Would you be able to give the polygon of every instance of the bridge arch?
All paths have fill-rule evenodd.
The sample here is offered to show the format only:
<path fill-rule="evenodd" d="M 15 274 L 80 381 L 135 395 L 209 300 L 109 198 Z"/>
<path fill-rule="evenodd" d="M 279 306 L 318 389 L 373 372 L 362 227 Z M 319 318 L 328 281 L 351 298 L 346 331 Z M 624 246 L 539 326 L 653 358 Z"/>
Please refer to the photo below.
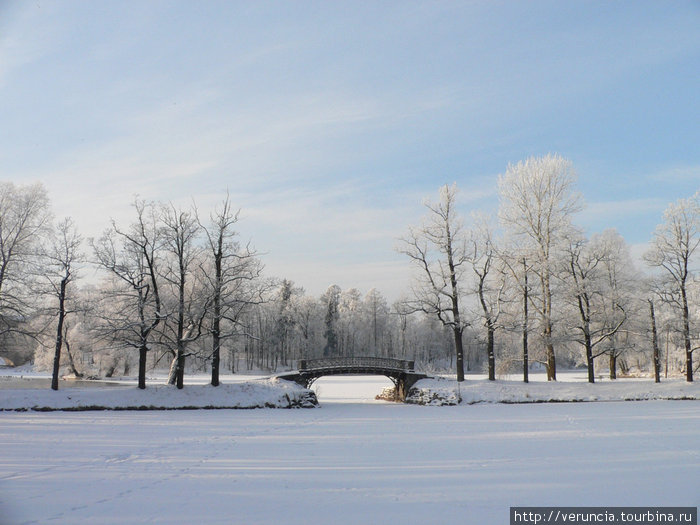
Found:
<path fill-rule="evenodd" d="M 428 377 L 427 375 L 415 372 L 413 361 L 376 357 L 336 357 L 332 358 L 305 359 L 299 361 L 299 371 L 276 375 L 278 378 L 295 382 L 308 389 L 316 379 L 330 375 L 384 375 L 394 382 L 397 399 L 403 401 L 411 387 L 420 379 Z"/>

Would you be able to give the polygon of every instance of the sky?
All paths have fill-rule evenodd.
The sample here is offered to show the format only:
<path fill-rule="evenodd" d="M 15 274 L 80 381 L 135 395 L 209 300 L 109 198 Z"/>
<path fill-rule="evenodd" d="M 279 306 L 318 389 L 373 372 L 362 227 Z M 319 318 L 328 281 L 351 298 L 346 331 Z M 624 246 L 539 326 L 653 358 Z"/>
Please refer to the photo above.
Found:
<path fill-rule="evenodd" d="M 132 221 L 134 196 L 188 206 L 194 201 L 204 215 L 229 192 L 233 205 L 241 210 L 240 237 L 258 249 L 269 276 L 290 279 L 316 296 L 332 284 L 365 292 L 374 287 L 393 300 L 409 289 L 411 273 L 407 259 L 396 251 L 397 240 L 424 215 L 423 199 L 436 198 L 440 185 L 458 183 L 460 212 L 467 219 L 473 211 L 497 212 L 497 181 L 508 165 L 530 157 L 556 152 L 572 161 L 586 206 L 574 219 L 588 234 L 615 227 L 640 255 L 669 203 L 700 190 L 700 2 L 695 1 L 358 1 L 30 1 L 0 0 L 0 180 L 23 184 L 41 181 L 48 190 L 56 217 L 73 216 L 84 237 L 99 236 L 113 218 L 122 225 Z"/>

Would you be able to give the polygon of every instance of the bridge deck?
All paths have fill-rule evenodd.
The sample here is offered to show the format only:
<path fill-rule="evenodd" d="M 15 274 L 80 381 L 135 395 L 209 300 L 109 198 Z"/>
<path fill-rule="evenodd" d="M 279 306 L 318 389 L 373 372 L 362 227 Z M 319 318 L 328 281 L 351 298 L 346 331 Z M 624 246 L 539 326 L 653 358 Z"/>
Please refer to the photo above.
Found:
<path fill-rule="evenodd" d="M 412 372 L 414 369 L 414 361 L 409 361 L 389 358 L 369 357 L 344 357 L 340 358 L 321 358 L 304 360 L 300 360 L 299 365 L 299 372 L 306 372 L 333 371 L 348 370 L 346 371 L 356 370 L 360 372 L 373 371 L 379 371 Z"/>

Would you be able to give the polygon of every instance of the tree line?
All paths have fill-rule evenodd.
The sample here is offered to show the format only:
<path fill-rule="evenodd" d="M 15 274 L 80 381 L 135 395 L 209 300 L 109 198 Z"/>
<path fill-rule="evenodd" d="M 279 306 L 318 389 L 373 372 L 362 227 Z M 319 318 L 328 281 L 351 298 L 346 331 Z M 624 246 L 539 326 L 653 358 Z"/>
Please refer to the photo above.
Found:
<path fill-rule="evenodd" d="M 408 304 L 409 310 L 437 318 L 453 335 L 458 382 L 464 379 L 464 330 L 480 330 L 489 379 L 496 379 L 497 337 L 503 339 L 499 358 L 522 366 L 523 380 L 527 382 L 531 362 L 542 363 L 550 380 L 556 380 L 557 360 L 563 357 L 568 365 L 582 361 L 586 365 L 589 382 L 594 383 L 596 358 L 607 358 L 610 377 L 615 378 L 619 366 L 626 374 L 632 361 L 640 371 L 652 370 L 656 381 L 660 381 L 662 367 L 660 330 L 665 333 L 665 376 L 670 366 L 692 381 L 698 366 L 692 362 L 700 340 L 700 284 L 695 266 L 700 242 L 700 192 L 669 205 L 644 257 L 648 272 L 635 267 L 627 243 L 614 228 L 587 237 L 572 219 L 582 208 L 581 196 L 575 191 L 576 178 L 571 161 L 552 154 L 509 165 L 498 181 L 500 202 L 497 217 L 474 216 L 468 229 L 456 210 L 457 185 L 441 187 L 438 202 L 426 201 L 427 214 L 421 226 L 411 228 L 401 242 L 401 250 L 416 267 L 417 275 Z"/>
<path fill-rule="evenodd" d="M 309 295 L 292 281 L 264 276 L 261 257 L 236 231 L 239 215 L 227 196 L 206 216 L 196 208 L 134 199 L 130 223 L 110 225 L 99 237 L 83 240 L 71 218 L 54 222 L 46 190 L 40 185 L 0 184 L 0 338 L 3 354 L 17 363 L 33 360 L 36 367 L 51 370 L 55 389 L 61 372 L 81 376 L 137 375 L 139 388 L 145 388 L 148 371 L 167 368 L 169 383 L 183 388 L 185 371 L 210 372 L 212 385 L 218 385 L 221 371 L 290 369 L 299 359 L 321 356 L 382 356 L 414 360 L 425 371 L 455 371 L 460 382 L 467 371 L 485 371 L 489 378 L 521 372 L 525 382 L 531 369 L 541 366 L 554 381 L 558 366 L 586 366 L 590 383 L 596 380 L 596 364 L 603 358 L 612 379 L 619 374 L 652 373 L 658 382 L 663 375 L 683 373 L 690 382 L 699 365 L 693 365 L 693 353 L 699 346 L 700 288 L 694 263 L 700 242 L 700 194 L 676 201 L 668 207 L 644 257 L 647 271 L 635 267 L 626 241 L 613 229 L 588 236 L 572 222 L 583 203 L 575 188 L 576 178 L 571 162 L 555 154 L 511 164 L 499 179 L 500 204 L 497 215 L 473 214 L 468 221 L 458 213 L 458 186 L 442 186 L 436 201 L 425 200 L 426 218 L 400 239 L 398 249 L 415 268 L 415 278 L 403 297 L 391 303 L 376 289 L 363 292 L 331 285 L 319 298 Z M 97 269 L 95 280 L 85 277 Z"/>

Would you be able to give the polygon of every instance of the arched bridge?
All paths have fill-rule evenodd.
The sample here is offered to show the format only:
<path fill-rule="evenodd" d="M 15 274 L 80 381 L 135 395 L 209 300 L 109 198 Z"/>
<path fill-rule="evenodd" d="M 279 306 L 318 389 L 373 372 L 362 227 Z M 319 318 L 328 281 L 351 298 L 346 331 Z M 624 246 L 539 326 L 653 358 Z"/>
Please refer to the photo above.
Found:
<path fill-rule="evenodd" d="M 414 371 L 414 361 L 375 357 L 329 357 L 324 358 L 300 360 L 298 364 L 300 370 L 277 375 L 278 378 L 293 381 L 308 389 L 317 378 L 329 375 L 383 375 L 389 378 L 394 382 L 397 399 L 403 401 L 406 395 L 415 382 L 428 376 Z"/>

